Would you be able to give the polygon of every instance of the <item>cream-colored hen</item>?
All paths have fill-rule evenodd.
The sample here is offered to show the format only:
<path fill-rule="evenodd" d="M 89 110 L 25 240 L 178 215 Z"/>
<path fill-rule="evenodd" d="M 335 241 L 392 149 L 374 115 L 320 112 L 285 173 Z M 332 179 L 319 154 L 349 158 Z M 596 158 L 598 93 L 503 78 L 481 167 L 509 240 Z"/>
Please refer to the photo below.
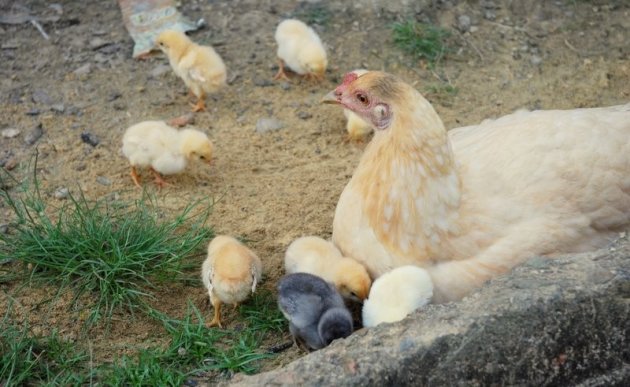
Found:
<path fill-rule="evenodd" d="M 155 177 L 156 184 L 161 187 L 167 183 L 163 180 L 160 174 L 169 175 L 182 172 L 190 159 L 200 159 L 210 164 L 213 153 L 213 144 L 204 133 L 194 129 L 188 129 L 178 130 L 161 121 L 144 121 L 129 127 L 123 136 L 122 143 L 122 152 L 131 164 L 131 175 L 135 185 L 140 187 L 140 180 L 136 167 L 149 167 Z"/>
<path fill-rule="evenodd" d="M 207 324 L 209 327 L 216 326 L 222 327 L 220 315 L 222 303 L 233 304 L 235 308 L 251 294 L 255 292 L 257 284 L 261 281 L 262 269 L 262 263 L 256 254 L 233 237 L 222 235 L 218 235 L 208 245 L 208 255 L 202 266 L 202 281 L 207 289 L 212 304 L 214 308 L 214 318 Z"/>
<path fill-rule="evenodd" d="M 284 69 L 285 64 L 293 71 L 298 74 L 317 79 L 322 79 L 328 64 L 326 51 L 319 37 L 315 31 L 304 23 L 296 19 L 287 19 L 278 24 L 275 34 L 275 39 L 278 45 L 277 55 L 279 59 L 279 70 L 274 79 L 282 78 L 287 79 Z"/>
<path fill-rule="evenodd" d="M 214 92 L 225 86 L 227 74 L 225 65 L 222 59 L 212 47 L 199 45 L 193 42 L 185 33 L 174 30 L 168 30 L 161 33 L 158 37 L 156 41 L 157 46 L 168 56 L 170 64 L 174 71 L 184 82 L 189 89 L 197 98 L 197 102 L 193 107 L 193 111 L 204 111 L 206 95 Z"/>
<path fill-rule="evenodd" d="M 603 108 L 517 112 L 498 119 L 446 132 L 442 122 L 430 103 L 412 87 L 394 76 L 379 72 L 370 72 L 359 77 L 355 74 L 348 74 L 341 85 L 325 97 L 323 101 L 340 104 L 372 123 L 376 131 L 353 176 L 340 196 L 333 223 L 333 241 L 345 255 L 363 263 L 374 279 L 395 267 L 411 264 L 423 267 L 429 272 L 434 286 L 434 302 L 460 299 L 492 277 L 505 272 L 533 256 L 584 251 L 601 246 L 630 224 L 630 104 Z"/>
<path fill-rule="evenodd" d="M 288 274 L 300 272 L 304 272 L 318 276 L 328 282 L 333 283 L 344 298 L 356 301 L 361 301 L 367 297 L 371 284 L 371 280 L 364 266 L 354 259 L 343 257 L 339 250 L 330 242 L 317 237 L 311 236 L 297 239 L 290 244 L 285 255 L 285 269 Z"/>

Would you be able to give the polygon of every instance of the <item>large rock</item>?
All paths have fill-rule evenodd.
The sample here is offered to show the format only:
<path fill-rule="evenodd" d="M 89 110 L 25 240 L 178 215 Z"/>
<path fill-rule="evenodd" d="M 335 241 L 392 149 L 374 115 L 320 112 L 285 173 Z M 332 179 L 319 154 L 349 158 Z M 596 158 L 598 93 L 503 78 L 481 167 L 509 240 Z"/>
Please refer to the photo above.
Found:
<path fill-rule="evenodd" d="M 358 331 L 347 339 L 335 342 L 329 347 L 299 359 L 283 368 L 253 376 L 237 376 L 229 382 L 238 385 L 362 386 L 401 385 L 573 385 L 579 383 L 590 386 L 630 385 L 630 345 L 628 338 L 630 327 L 630 242 L 624 237 L 610 247 L 596 252 L 563 257 L 551 260 L 536 258 L 517 268 L 510 274 L 494 280 L 477 293 L 460 302 L 443 305 L 432 305 L 400 322 Z"/>

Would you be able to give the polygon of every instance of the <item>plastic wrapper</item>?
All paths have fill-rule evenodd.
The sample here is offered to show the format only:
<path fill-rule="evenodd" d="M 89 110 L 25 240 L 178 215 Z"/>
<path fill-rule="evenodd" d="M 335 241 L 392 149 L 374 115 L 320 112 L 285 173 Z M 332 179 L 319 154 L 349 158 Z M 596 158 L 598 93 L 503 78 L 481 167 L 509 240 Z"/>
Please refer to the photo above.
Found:
<path fill-rule="evenodd" d="M 155 48 L 155 40 L 162 31 L 170 29 L 184 32 L 194 30 L 198 28 L 196 24 L 185 17 L 177 11 L 174 0 L 118 0 L 122 13 L 125 26 L 135 43 L 133 50 L 133 58 L 141 58 L 149 53 Z"/>

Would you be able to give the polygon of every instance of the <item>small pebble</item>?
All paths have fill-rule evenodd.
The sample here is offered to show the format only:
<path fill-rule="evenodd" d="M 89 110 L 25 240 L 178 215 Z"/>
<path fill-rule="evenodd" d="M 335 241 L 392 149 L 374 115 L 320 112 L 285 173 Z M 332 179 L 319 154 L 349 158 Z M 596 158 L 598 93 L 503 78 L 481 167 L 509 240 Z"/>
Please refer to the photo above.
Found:
<path fill-rule="evenodd" d="M 46 91 L 39 89 L 38 89 L 33 92 L 31 98 L 34 103 L 47 105 L 51 105 L 53 102 L 52 98 L 50 97 Z"/>
<path fill-rule="evenodd" d="M 99 140 L 97 136 L 91 133 L 87 132 L 82 132 L 81 135 L 81 140 L 85 143 L 91 145 L 92 147 L 96 147 L 99 143 Z"/>
<path fill-rule="evenodd" d="M 60 200 L 65 199 L 69 196 L 69 189 L 65 187 L 61 187 L 56 190 L 55 191 L 53 195 L 55 198 Z"/>
<path fill-rule="evenodd" d="M 457 28 L 458 28 L 460 32 L 464 33 L 469 31 L 472 23 L 471 18 L 467 15 L 460 15 L 457 20 Z"/>
<path fill-rule="evenodd" d="M 264 133 L 281 129 L 284 127 L 284 123 L 274 118 L 262 118 L 257 121 L 256 125 L 256 129 L 255 129 L 257 133 Z"/>
<path fill-rule="evenodd" d="M 65 107 L 63 103 L 58 103 L 56 104 L 52 104 L 51 106 L 51 110 L 57 113 L 64 113 L 65 111 Z"/>
<path fill-rule="evenodd" d="M 109 178 L 102 176 L 97 176 L 96 179 L 97 183 L 101 184 L 102 185 L 107 186 L 111 185 L 111 181 Z"/>
<path fill-rule="evenodd" d="M 298 118 L 304 120 L 312 118 L 312 114 L 308 112 L 302 111 L 301 111 L 297 113 Z"/>
<path fill-rule="evenodd" d="M 26 144 L 31 145 L 33 145 L 43 134 L 43 128 L 41 123 L 40 123 L 29 133 L 25 136 L 24 140 Z"/>
<path fill-rule="evenodd" d="M 258 78 L 254 80 L 254 85 L 260 87 L 268 87 L 273 85 L 273 83 L 271 80 L 263 78 Z"/>
<path fill-rule="evenodd" d="M 21 132 L 20 130 L 13 128 L 10 128 L 2 130 L 2 137 L 7 138 L 13 138 L 20 134 Z"/>
<path fill-rule="evenodd" d="M 100 48 L 111 44 L 111 42 L 107 41 L 102 38 L 98 37 L 94 37 L 96 38 L 91 39 L 89 43 L 89 45 L 92 50 L 96 50 Z"/>
<path fill-rule="evenodd" d="M 537 55 L 533 55 L 530 59 L 530 62 L 534 65 L 540 65 L 542 63 L 542 59 L 541 57 Z"/>
<path fill-rule="evenodd" d="M 8 224 L 4 223 L 6 224 L 0 224 L 0 233 L 3 234 L 7 234 L 8 232 Z"/>
<path fill-rule="evenodd" d="M 90 73 L 91 69 L 91 64 L 89 63 L 86 64 L 81 66 L 73 71 L 74 74 L 77 75 L 86 75 Z"/>
<path fill-rule="evenodd" d="M 288 91 L 291 87 L 291 86 L 288 82 L 282 82 L 280 85 L 281 88 L 286 91 L 287 89 Z"/>
<path fill-rule="evenodd" d="M 33 116 L 39 115 L 42 112 L 39 109 L 35 108 L 31 109 L 26 112 L 26 115 Z"/>

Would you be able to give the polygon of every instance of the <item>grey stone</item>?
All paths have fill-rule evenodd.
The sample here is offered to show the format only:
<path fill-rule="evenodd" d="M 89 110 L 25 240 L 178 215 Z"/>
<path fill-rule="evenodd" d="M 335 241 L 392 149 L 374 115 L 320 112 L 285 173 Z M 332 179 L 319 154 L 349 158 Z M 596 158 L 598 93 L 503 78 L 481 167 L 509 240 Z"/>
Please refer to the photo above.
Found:
<path fill-rule="evenodd" d="M 279 369 L 253 376 L 238 375 L 222 384 L 238 385 L 363 386 L 400 385 L 627 385 L 630 380 L 630 346 L 629 342 L 630 328 L 630 242 L 623 236 L 612 247 L 589 253 L 562 256 L 543 262 L 535 259 L 490 282 L 480 290 L 461 301 L 440 305 L 430 305 L 397 323 L 380 325 L 374 328 L 359 330 L 346 339 L 335 341 L 328 347 L 305 356 Z"/>
<path fill-rule="evenodd" d="M 32 101 L 35 103 L 39 104 L 50 105 L 54 103 L 52 99 L 46 91 L 41 89 L 38 89 L 33 92 L 32 97 Z"/>
<path fill-rule="evenodd" d="M 80 136 L 82 141 L 87 144 L 92 145 L 90 146 L 95 147 L 100 143 L 99 138 L 95 135 L 91 133 L 87 132 L 82 132 Z"/>
<path fill-rule="evenodd" d="M 13 138 L 20 134 L 22 132 L 18 129 L 12 128 L 2 129 L 2 137 L 7 138 Z"/>
<path fill-rule="evenodd" d="M 297 114 L 298 118 L 304 120 L 312 118 L 312 114 L 308 112 L 304 111 L 299 111 Z"/>
<path fill-rule="evenodd" d="M 460 15 L 457 20 L 457 27 L 460 32 L 464 33 L 469 31 L 472 24 L 471 18 L 467 15 Z"/>
<path fill-rule="evenodd" d="M 65 199 L 69 196 L 69 189 L 65 187 L 59 187 L 53 194 L 53 195 L 55 198 L 60 200 Z"/>
<path fill-rule="evenodd" d="M 281 129 L 284 127 L 284 123 L 278 119 L 272 118 L 262 118 L 257 121 L 256 125 L 256 129 L 255 129 L 257 133 L 264 133 Z"/>
<path fill-rule="evenodd" d="M 537 66 L 538 65 L 542 64 L 542 60 L 543 61 L 541 57 L 537 55 L 532 55 L 530 59 L 530 61 L 532 64 Z"/>
<path fill-rule="evenodd" d="M 26 134 L 24 139 L 25 143 L 29 145 L 33 145 L 43 134 L 43 128 L 41 123 L 40 122 L 32 131 L 27 134 Z"/>
<path fill-rule="evenodd" d="M 91 65 L 90 63 L 86 63 L 73 71 L 74 74 L 80 76 L 89 74 L 91 71 Z"/>
<path fill-rule="evenodd" d="M 109 178 L 102 176 L 97 176 L 96 179 L 97 182 L 102 185 L 107 186 L 111 185 L 112 182 L 111 181 Z"/>
<path fill-rule="evenodd" d="M 51 110 L 57 113 L 64 113 L 65 111 L 65 105 L 62 103 L 51 104 Z"/>

